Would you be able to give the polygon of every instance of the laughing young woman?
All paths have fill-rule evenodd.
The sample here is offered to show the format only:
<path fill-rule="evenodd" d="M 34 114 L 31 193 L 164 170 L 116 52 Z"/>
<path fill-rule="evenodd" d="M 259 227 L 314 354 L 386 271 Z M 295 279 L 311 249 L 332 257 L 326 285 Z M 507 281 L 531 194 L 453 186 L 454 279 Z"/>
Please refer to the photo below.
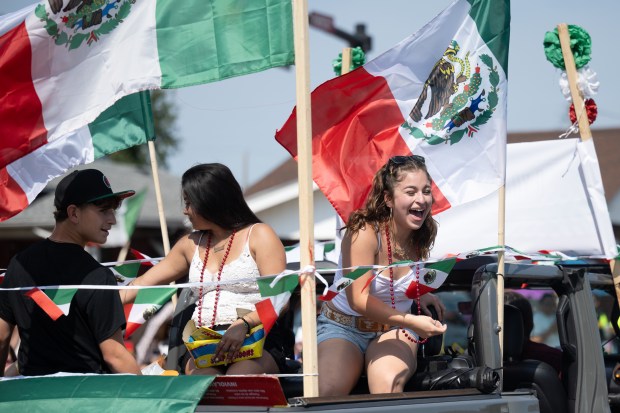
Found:
<path fill-rule="evenodd" d="M 420 271 L 416 266 L 412 268 L 389 268 L 379 272 L 369 271 L 360 277 L 341 294 L 323 305 L 317 324 L 319 396 L 349 395 L 365 368 L 371 393 L 401 392 L 416 369 L 418 343 L 421 339 L 444 333 L 446 326 L 428 316 L 411 313 L 412 300 L 405 295 L 406 289 Z M 376 173 L 365 207 L 352 213 L 346 226 L 346 233 L 342 242 L 341 269 L 336 275 L 336 281 L 351 267 L 366 265 L 387 265 L 401 260 L 420 261 L 428 258 L 437 230 L 437 225 L 430 213 L 433 200 L 431 193 L 431 179 L 421 156 L 394 156 Z M 431 303 L 437 308 L 441 320 L 445 306 L 434 296 L 426 293 L 420 300 L 420 306 L 426 313 Z"/>

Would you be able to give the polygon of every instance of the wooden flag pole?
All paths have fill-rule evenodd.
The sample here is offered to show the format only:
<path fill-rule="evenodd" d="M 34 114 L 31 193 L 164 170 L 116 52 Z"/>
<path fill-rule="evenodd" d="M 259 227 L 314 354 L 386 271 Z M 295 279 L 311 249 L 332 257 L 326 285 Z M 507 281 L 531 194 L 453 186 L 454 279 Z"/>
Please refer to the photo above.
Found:
<path fill-rule="evenodd" d="M 505 246 L 505 179 L 504 184 L 499 188 L 498 197 L 498 245 L 503 248 L 498 253 L 497 287 L 497 306 L 499 346 L 500 352 L 499 362 L 501 367 L 503 364 L 504 312 L 504 292 L 505 270 L 505 250 L 503 249 Z"/>
<path fill-rule="evenodd" d="M 351 63 L 352 59 L 352 49 L 349 47 L 345 48 L 343 48 L 342 55 L 341 75 L 344 75 L 350 72 Z"/>
<path fill-rule="evenodd" d="M 155 148 L 153 140 L 149 140 L 148 145 L 155 190 L 156 200 L 159 215 L 163 246 L 164 250 L 164 256 L 167 256 L 170 251 L 170 245 L 166 220 L 164 210 L 161 192 L 161 189 L 158 172 L 158 167 Z M 176 294 L 173 294 L 171 299 L 173 306 L 176 307 L 177 299 Z M 173 285 L 176 283 L 172 282 L 169 284 Z"/>
<path fill-rule="evenodd" d="M 578 124 L 581 140 L 586 141 L 592 138 L 589 122 L 584 103 L 583 97 L 580 92 L 577 85 L 578 76 L 573 54 L 570 48 L 570 35 L 568 31 L 568 25 L 565 23 L 560 23 L 557 28 L 563 56 L 572 99 Z M 620 304 L 620 262 L 614 259 L 610 260 L 610 266 L 613 278 L 618 303 Z M 614 319 L 612 322 L 616 322 Z"/>
<path fill-rule="evenodd" d="M 293 0 L 294 45 L 295 51 L 297 132 L 299 197 L 300 231 L 300 265 L 302 269 L 314 265 L 314 233 L 312 163 L 312 135 L 310 93 L 308 33 L 308 23 L 307 0 Z M 316 331 L 316 289 L 314 273 L 305 273 L 300 275 L 302 317 L 304 392 L 304 397 L 318 397 L 318 365 Z"/>
<path fill-rule="evenodd" d="M 131 240 L 129 239 L 123 246 L 121 249 L 117 258 L 117 262 L 121 262 L 125 260 L 129 251 L 130 247 Z"/>
<path fill-rule="evenodd" d="M 158 172 L 158 168 L 155 148 L 153 140 L 149 140 L 148 144 L 150 159 L 155 190 L 156 200 L 159 215 L 163 246 L 164 248 L 164 255 L 168 254 L 170 250 L 170 245 L 168 233 L 167 224 L 165 217 Z"/>
<path fill-rule="evenodd" d="M 577 80 L 578 76 L 573 54 L 570 47 L 570 36 L 568 31 L 568 27 L 566 23 L 562 23 L 558 25 L 558 33 L 565 65 L 565 67 L 572 99 L 579 128 L 581 140 L 584 141 L 591 139 L 592 137 L 589 125 L 588 117 L 586 111 L 583 98 L 577 86 Z"/>

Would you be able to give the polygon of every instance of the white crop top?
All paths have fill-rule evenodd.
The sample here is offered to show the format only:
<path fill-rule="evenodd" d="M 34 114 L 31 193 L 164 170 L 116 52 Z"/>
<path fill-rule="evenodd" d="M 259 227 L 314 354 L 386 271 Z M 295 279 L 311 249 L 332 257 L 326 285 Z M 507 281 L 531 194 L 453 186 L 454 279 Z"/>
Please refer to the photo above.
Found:
<path fill-rule="evenodd" d="M 415 281 L 415 271 L 411 270 L 404 276 L 394 281 L 394 286 L 395 306 L 398 311 L 405 312 L 409 312 L 413 302 L 413 299 L 408 298 L 405 293 L 412 281 Z M 380 275 L 373 271 L 374 277 L 370 286 L 370 294 L 374 296 L 390 306 L 391 304 L 389 270 L 385 269 Z M 334 297 L 331 302 L 334 307 L 342 313 L 359 316 L 360 314 L 351 309 L 347 298 L 346 291 L 342 290 L 339 294 Z M 343 276 L 342 267 L 342 256 L 340 256 L 338 269 L 335 274 L 334 280 L 334 284 Z M 378 246 L 377 255 L 381 248 L 381 238 L 380 233 L 377 233 Z"/>
<path fill-rule="evenodd" d="M 414 300 L 407 297 L 405 293 L 411 282 L 415 280 L 415 272 L 412 270 L 403 277 L 394 281 L 395 308 L 399 311 L 408 313 Z M 373 271 L 375 276 L 371 283 L 370 290 L 370 294 L 376 297 L 391 307 L 391 299 L 389 285 L 390 283 L 388 270 L 384 270 L 380 275 Z M 346 291 L 343 290 L 331 300 L 332 304 L 337 310 L 346 314 L 355 315 L 359 316 L 360 314 L 351 309 L 347 298 Z M 342 277 L 342 271 L 338 270 L 335 276 L 334 283 Z"/>
<path fill-rule="evenodd" d="M 215 325 L 230 324 L 237 319 L 237 308 L 254 311 L 256 303 L 262 300 L 256 281 L 221 285 L 216 316 Z M 256 263 L 250 252 L 249 239 L 253 226 L 249 230 L 247 239 L 240 256 L 224 265 L 221 276 L 221 281 L 226 281 L 258 278 L 260 274 Z M 212 324 L 216 291 L 216 284 L 204 286 L 202 305 L 202 324 L 208 327 Z M 199 247 L 204 231 L 196 248 L 189 270 L 189 282 L 200 282 L 200 275 L 203 263 L 200 258 Z M 203 282 L 217 282 L 217 273 L 213 274 L 205 268 Z M 198 327 L 198 319 L 200 299 L 199 299 L 192 317 Z"/>

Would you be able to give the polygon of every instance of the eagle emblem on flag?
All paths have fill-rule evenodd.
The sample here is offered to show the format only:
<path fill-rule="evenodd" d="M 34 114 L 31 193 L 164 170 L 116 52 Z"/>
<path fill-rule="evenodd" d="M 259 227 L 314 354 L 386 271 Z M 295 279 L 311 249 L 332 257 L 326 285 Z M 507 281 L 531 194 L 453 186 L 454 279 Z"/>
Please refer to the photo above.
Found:
<path fill-rule="evenodd" d="M 69 0 L 65 6 L 65 0 L 48 0 L 49 12 L 44 4 L 39 4 L 35 10 L 35 15 L 44 23 L 47 32 L 55 41 L 55 45 L 66 46 L 70 50 L 79 48 L 85 40 L 88 46 L 98 41 L 100 37 L 113 31 L 129 15 L 132 5 L 137 0 Z"/>
<path fill-rule="evenodd" d="M 423 86 L 420 96 L 416 101 L 406 121 L 401 125 L 413 138 L 422 139 L 432 145 L 443 143 L 457 144 L 465 134 L 471 137 L 492 117 L 499 100 L 498 93 L 499 75 L 492 57 L 487 54 L 481 54 L 472 73 L 470 51 L 459 57 L 461 51 L 457 40 L 452 40 L 442 57 L 437 61 Z"/>

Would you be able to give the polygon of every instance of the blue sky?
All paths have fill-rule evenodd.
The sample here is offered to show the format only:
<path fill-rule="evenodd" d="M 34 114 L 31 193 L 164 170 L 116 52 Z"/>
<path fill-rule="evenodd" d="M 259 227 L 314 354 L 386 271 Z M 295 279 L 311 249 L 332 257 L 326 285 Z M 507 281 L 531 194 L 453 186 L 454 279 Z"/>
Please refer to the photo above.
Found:
<path fill-rule="evenodd" d="M 211 84 L 187 88 L 169 92 L 178 112 L 176 133 L 181 142 L 179 150 L 170 159 L 171 172 L 178 175 L 196 163 L 221 162 L 229 166 L 243 186 L 250 186 L 290 156 L 274 139 L 274 132 L 284 124 L 295 104 L 295 70 L 276 68 L 268 71 Z M 588 31 L 592 38 L 592 57 L 590 68 L 597 73 L 600 84 L 599 92 L 594 98 L 598 106 L 598 118 L 592 126 L 595 140 L 597 128 L 620 128 L 620 106 L 616 97 L 619 89 L 616 77 L 620 61 L 615 50 L 613 31 L 620 13 L 620 3 L 616 0 L 598 0 L 590 2 L 571 0 L 520 1 L 513 0 L 509 62 L 508 132 L 544 130 L 564 130 L 569 127 L 568 106 L 558 86 L 559 72 L 546 60 L 542 45 L 545 32 L 553 29 L 560 23 L 576 24 Z M 353 33 L 356 24 L 363 23 L 374 43 L 367 57 L 369 61 L 419 29 L 453 1 L 449 0 L 418 1 L 414 0 L 308 0 L 308 10 L 333 16 L 337 28 Z M 310 27 L 311 89 L 333 77 L 331 62 L 347 44 L 342 40 Z M 29 0 L 4 0 L 0 5 L 0 13 L 12 12 L 34 2 Z"/>

